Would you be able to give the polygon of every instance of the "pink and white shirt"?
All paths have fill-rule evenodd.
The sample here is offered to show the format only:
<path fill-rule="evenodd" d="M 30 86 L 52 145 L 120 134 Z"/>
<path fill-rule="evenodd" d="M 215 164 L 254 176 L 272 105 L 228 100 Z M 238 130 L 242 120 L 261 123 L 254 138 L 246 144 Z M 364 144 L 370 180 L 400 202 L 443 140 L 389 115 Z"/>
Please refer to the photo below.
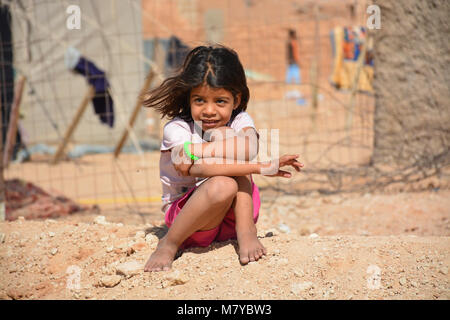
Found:
<path fill-rule="evenodd" d="M 171 156 L 171 152 L 161 152 L 160 163 L 160 178 L 162 185 L 162 211 L 165 212 L 169 207 L 171 203 L 183 196 L 183 194 L 193 187 L 198 186 L 208 178 L 203 178 L 187 176 L 183 176 L 176 171 L 172 163 Z M 163 138 L 160 149 L 161 151 L 168 150 L 187 141 L 194 143 L 202 143 L 206 142 L 194 129 L 194 121 L 187 122 L 178 117 L 176 117 L 164 125 L 163 134 Z M 235 130 L 236 133 L 247 127 L 252 127 L 256 129 L 253 120 L 247 112 L 243 111 L 236 116 L 232 122 L 226 125 Z"/>

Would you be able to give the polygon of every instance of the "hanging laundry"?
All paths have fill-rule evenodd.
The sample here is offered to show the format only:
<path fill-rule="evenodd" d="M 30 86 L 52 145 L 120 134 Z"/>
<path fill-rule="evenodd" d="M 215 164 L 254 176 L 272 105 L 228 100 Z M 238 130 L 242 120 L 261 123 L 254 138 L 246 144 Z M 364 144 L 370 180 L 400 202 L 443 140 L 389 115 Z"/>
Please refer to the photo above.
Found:
<path fill-rule="evenodd" d="M 189 46 L 185 45 L 180 39 L 175 36 L 171 36 L 169 39 L 167 58 L 167 63 L 170 69 L 176 69 L 180 67 L 183 63 L 186 56 L 190 50 Z"/>
<path fill-rule="evenodd" d="M 367 45 L 363 66 L 359 76 L 358 85 L 357 89 L 362 91 L 373 92 L 372 82 L 373 78 L 373 46 L 371 42 L 366 44 L 367 34 L 367 30 L 363 27 L 356 26 L 352 28 L 346 27 L 337 27 L 330 32 L 330 36 L 333 58 L 333 66 L 330 81 L 337 89 L 342 89 L 346 90 L 351 88 L 353 80 L 357 71 L 357 61 L 362 49 L 362 45 Z"/>
<path fill-rule="evenodd" d="M 113 100 L 108 90 L 110 86 L 105 74 L 105 72 L 100 69 L 92 62 L 85 58 L 74 48 L 69 48 L 66 54 L 65 61 L 67 67 L 84 76 L 90 85 L 94 87 L 95 91 L 95 94 L 92 100 L 95 114 L 100 118 L 101 122 L 108 125 L 112 128 L 114 125 L 114 105 Z"/>

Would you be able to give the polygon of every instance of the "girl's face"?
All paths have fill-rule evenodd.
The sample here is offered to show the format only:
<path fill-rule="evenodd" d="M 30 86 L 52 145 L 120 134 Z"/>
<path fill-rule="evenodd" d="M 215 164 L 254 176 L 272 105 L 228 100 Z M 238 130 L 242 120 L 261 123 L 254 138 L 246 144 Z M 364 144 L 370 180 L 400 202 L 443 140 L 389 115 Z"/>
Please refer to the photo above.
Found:
<path fill-rule="evenodd" d="M 232 93 L 222 88 L 212 88 L 206 85 L 201 85 L 192 89 L 190 95 L 190 101 L 191 115 L 194 121 L 201 121 L 203 131 L 224 126 L 229 122 L 233 110 L 237 108 L 240 104 L 240 93 L 236 97 L 233 97 Z"/>

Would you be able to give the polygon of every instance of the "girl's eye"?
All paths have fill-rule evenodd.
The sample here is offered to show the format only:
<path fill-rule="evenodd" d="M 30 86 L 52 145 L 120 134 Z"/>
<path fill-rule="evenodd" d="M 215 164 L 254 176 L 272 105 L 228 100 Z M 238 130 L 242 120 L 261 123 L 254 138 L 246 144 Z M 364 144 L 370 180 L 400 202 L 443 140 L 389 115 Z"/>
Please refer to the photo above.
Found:
<path fill-rule="evenodd" d="M 203 99 L 199 98 L 195 98 L 194 101 L 194 103 L 199 104 L 203 102 Z"/>
<path fill-rule="evenodd" d="M 221 99 L 217 100 L 218 105 L 219 104 L 223 104 L 227 102 L 226 101 Z"/>

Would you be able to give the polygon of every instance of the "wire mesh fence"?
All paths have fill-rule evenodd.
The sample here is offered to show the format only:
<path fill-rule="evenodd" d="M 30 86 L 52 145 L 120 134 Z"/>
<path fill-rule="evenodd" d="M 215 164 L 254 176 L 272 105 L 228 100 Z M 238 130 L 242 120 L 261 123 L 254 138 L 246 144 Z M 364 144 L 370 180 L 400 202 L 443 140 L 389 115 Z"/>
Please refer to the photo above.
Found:
<path fill-rule="evenodd" d="M 6 180 L 17 178 L 34 183 L 45 190 L 66 196 L 81 204 L 98 205 L 103 210 L 129 210 L 139 213 L 157 209 L 161 203 L 161 187 L 159 179 L 159 147 L 162 128 L 167 119 L 161 119 L 152 111 L 141 108 L 138 98 L 142 92 L 157 85 L 173 71 L 173 47 L 190 48 L 206 43 L 221 43 L 236 50 L 245 68 L 251 95 L 248 111 L 261 131 L 278 130 L 280 154 L 298 153 L 305 166 L 304 173 L 285 180 L 259 176 L 254 179 L 262 190 L 299 194 L 315 191 L 330 192 L 373 190 L 398 182 L 412 183 L 441 173 L 449 164 L 445 160 L 418 171 L 416 165 L 399 168 L 395 165 L 382 167 L 373 165 L 375 96 L 373 90 L 360 90 L 359 81 L 365 76 L 370 86 L 373 75 L 370 65 L 354 56 L 352 73 L 348 75 L 347 87 L 335 84 L 339 50 L 336 29 L 352 36 L 356 26 L 363 31 L 367 45 L 369 33 L 364 28 L 367 3 L 363 1 L 258 1 L 248 0 L 202 1 L 149 1 L 57 1 L 53 0 L 13 1 L 2 0 L 2 36 L 1 40 L 2 60 L 2 132 L 6 157 L 4 175 Z M 286 43 L 289 28 L 298 33 L 301 80 L 287 82 Z M 13 147 L 7 137 L 12 123 L 18 123 Z M 18 121 L 11 121 L 15 111 Z M 22 100 L 18 104 L 14 102 L 19 96 Z"/>

